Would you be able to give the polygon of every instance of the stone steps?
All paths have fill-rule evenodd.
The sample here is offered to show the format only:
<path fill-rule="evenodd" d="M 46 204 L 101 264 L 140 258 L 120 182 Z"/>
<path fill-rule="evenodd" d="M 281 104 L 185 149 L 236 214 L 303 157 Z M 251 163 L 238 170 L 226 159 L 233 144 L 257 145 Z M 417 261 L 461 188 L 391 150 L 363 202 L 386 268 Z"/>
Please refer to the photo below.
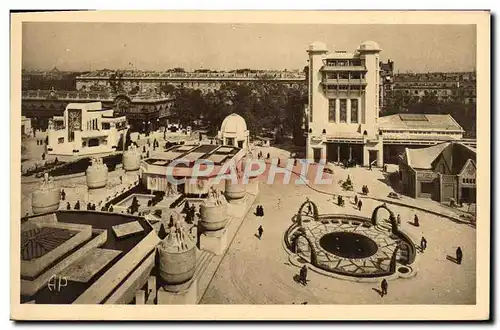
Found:
<path fill-rule="evenodd" d="M 210 262 L 213 256 L 210 252 L 205 251 L 201 251 L 200 254 L 199 258 L 197 259 L 195 271 L 193 277 L 195 279 L 202 275 Z"/>

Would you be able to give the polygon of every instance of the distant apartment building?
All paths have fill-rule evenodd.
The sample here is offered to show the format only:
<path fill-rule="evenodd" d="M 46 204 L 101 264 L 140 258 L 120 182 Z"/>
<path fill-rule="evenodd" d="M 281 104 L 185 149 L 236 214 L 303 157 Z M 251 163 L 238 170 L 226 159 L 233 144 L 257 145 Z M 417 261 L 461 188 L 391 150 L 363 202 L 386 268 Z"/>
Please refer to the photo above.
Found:
<path fill-rule="evenodd" d="M 394 81 L 394 61 L 389 60 L 385 63 L 380 61 L 380 80 L 381 78 L 380 87 L 381 88 L 380 95 L 380 109 L 383 109 L 386 105 L 393 89 Z"/>
<path fill-rule="evenodd" d="M 65 90 L 69 91 L 76 90 L 76 77 L 82 74 L 82 72 L 73 72 L 61 71 L 56 67 L 49 71 L 33 70 L 22 70 L 22 90 L 48 90 L 52 88 L 60 90 Z"/>
<path fill-rule="evenodd" d="M 476 72 L 434 72 L 432 73 L 398 73 L 394 74 L 394 81 L 392 89 L 389 93 L 415 99 L 421 99 L 427 96 L 432 96 L 442 101 L 459 100 L 464 103 L 476 103 Z"/>
<path fill-rule="evenodd" d="M 298 71 L 285 71 L 239 70 L 224 72 L 205 70 L 194 72 L 167 71 L 163 72 L 149 71 L 123 71 L 101 70 L 88 73 L 80 76 L 76 78 L 76 89 L 79 91 L 94 91 L 112 88 L 118 83 L 125 92 L 132 93 L 142 90 L 162 90 L 166 85 L 200 90 L 205 93 L 214 91 L 219 89 L 224 82 L 233 82 L 240 83 L 262 81 L 268 81 L 285 84 L 291 87 L 298 88 L 305 85 L 305 73 Z"/>

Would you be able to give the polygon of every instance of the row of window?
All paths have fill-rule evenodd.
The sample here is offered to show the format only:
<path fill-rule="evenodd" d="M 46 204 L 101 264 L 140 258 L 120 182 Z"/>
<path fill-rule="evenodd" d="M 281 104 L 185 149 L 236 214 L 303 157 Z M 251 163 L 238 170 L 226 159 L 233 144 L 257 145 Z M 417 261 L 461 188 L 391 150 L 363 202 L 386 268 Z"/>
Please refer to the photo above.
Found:
<path fill-rule="evenodd" d="M 362 63 L 360 59 L 352 59 L 348 60 L 326 60 L 326 65 L 329 66 L 361 66 L 362 64 Z"/>
<path fill-rule="evenodd" d="M 468 184 L 474 184 L 476 183 L 476 179 L 474 178 L 463 178 L 462 181 L 463 183 Z"/>
<path fill-rule="evenodd" d="M 346 79 L 344 80 L 351 79 L 364 79 L 365 77 L 365 73 L 359 72 L 354 72 L 345 71 L 341 72 L 330 72 L 326 73 L 326 78 L 329 79 L 335 79 L 333 80 L 340 79 Z"/>
<path fill-rule="evenodd" d="M 328 85 L 327 87 L 328 91 L 333 91 L 338 90 L 347 91 L 352 90 L 356 91 L 362 89 L 364 89 L 365 86 L 361 85 L 354 86 L 350 85 Z"/>
<path fill-rule="evenodd" d="M 408 134 L 409 133 L 414 134 L 418 134 L 437 135 L 459 135 L 459 133 L 454 133 L 443 131 L 407 131 L 389 130 L 384 130 L 383 132 L 388 134 L 392 133 L 399 134 L 404 133 Z"/>
<path fill-rule="evenodd" d="M 350 123 L 359 123 L 358 109 L 359 111 L 359 104 L 358 99 L 350 99 L 351 106 L 350 113 Z M 347 99 L 339 99 L 339 117 L 338 122 L 343 123 L 347 123 Z M 336 99 L 329 99 L 329 122 L 337 122 L 336 113 Z"/>

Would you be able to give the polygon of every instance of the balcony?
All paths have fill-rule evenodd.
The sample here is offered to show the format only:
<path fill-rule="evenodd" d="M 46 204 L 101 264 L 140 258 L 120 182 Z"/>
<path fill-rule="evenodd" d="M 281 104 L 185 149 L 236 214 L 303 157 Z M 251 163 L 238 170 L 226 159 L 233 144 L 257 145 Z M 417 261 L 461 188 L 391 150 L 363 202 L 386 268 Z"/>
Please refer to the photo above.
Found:
<path fill-rule="evenodd" d="M 322 82 L 323 85 L 367 85 L 366 79 L 332 79 L 324 78 Z"/>
<path fill-rule="evenodd" d="M 325 65 L 321 67 L 320 71 L 329 72 L 343 72 L 347 71 L 360 72 L 367 72 L 367 69 L 363 66 L 331 66 Z"/>

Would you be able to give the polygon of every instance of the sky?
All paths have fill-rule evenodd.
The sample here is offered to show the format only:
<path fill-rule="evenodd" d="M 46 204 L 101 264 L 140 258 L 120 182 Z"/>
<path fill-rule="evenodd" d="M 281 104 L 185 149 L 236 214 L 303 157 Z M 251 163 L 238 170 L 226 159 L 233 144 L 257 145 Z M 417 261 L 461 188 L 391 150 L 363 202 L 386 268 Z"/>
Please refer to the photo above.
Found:
<path fill-rule="evenodd" d="M 51 70 L 54 66 L 61 70 L 80 71 L 112 69 L 164 70 L 180 66 L 188 71 L 202 68 L 218 70 L 226 70 L 242 68 L 281 70 L 303 69 L 307 62 L 307 46 L 315 41 L 324 42 L 330 51 L 337 50 L 353 51 L 365 40 L 377 41 L 382 50 L 380 56 L 383 61 L 390 59 L 395 61 L 395 72 L 473 71 L 476 65 L 476 30 L 474 25 L 389 25 L 277 24 L 141 23 L 79 23 L 30 22 L 23 24 L 22 57 L 23 69 Z"/>

